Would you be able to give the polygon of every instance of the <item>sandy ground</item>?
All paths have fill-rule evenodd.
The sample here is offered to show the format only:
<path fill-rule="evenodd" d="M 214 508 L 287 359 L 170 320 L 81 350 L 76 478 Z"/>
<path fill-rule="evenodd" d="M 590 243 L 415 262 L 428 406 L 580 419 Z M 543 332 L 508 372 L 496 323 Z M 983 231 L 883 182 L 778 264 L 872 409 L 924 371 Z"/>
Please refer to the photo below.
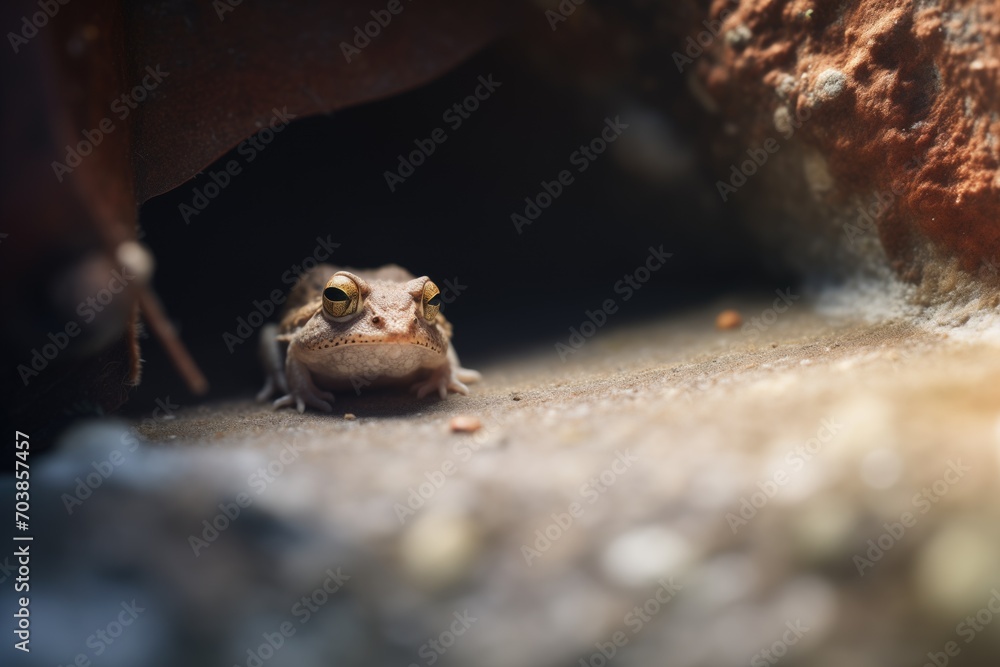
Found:
<path fill-rule="evenodd" d="M 803 303 L 772 319 L 769 302 L 744 302 L 739 309 L 755 331 L 715 331 L 715 306 L 661 321 L 600 331 L 564 363 L 551 346 L 480 369 L 486 378 L 469 395 L 419 401 L 403 394 L 367 393 L 339 398 L 334 415 L 272 410 L 247 401 L 185 408 L 169 419 L 141 423 L 143 462 L 118 480 L 132 498 L 147 492 L 170 505 L 170 480 L 183 475 L 184 506 L 149 539 L 169 542 L 169 565 L 151 566 L 150 578 L 186 591 L 173 605 L 228 619 L 228 638 L 178 655 L 192 664 L 246 664 L 261 629 L 287 619 L 299 627 L 293 604 L 301 592 L 321 586 L 334 565 L 349 576 L 325 607 L 267 664 L 574 665 L 584 664 L 671 665 L 922 665 L 938 652 L 961 665 L 994 664 L 999 651 L 1000 515 L 999 357 L 995 346 L 960 335 L 899 322 L 868 323 L 825 317 Z M 249 508 L 215 537 L 199 529 L 242 494 Z M 455 416 L 474 416 L 484 425 L 475 433 L 453 433 L 448 423 Z M 215 581 L 216 596 L 196 594 L 206 581 Z"/>

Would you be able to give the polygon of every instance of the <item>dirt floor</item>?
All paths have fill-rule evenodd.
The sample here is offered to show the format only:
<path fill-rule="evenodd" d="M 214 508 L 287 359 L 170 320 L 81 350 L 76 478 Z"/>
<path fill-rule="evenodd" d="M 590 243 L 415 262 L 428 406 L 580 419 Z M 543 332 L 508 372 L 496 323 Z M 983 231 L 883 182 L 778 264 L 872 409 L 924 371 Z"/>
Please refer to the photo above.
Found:
<path fill-rule="evenodd" d="M 715 330 L 719 304 L 658 322 L 601 330 L 564 362 L 551 345 L 485 367 L 470 395 L 418 401 L 407 395 L 367 392 L 338 398 L 334 415 L 276 411 L 247 400 L 182 408 L 172 417 L 136 425 L 148 443 L 124 465 L 104 503 L 85 507 L 115 524 L 139 523 L 143 496 L 170 518 L 142 522 L 143 548 L 131 537 L 114 553 L 132 553 L 148 596 L 160 601 L 163 635 L 191 640 L 162 654 L 194 664 L 247 664 L 264 634 L 287 620 L 296 632 L 266 664 L 585 665 L 733 665 L 887 666 L 924 664 L 939 654 L 963 665 L 993 665 L 999 652 L 1000 563 L 1000 400 L 998 347 L 965 332 L 890 321 L 873 324 L 824 315 L 803 302 L 777 315 L 770 299 L 738 304 L 749 329 Z M 325 586 L 330 598 L 304 620 L 295 600 Z M 476 433 L 452 432 L 452 418 L 474 416 L 483 426 Z M 192 618 L 209 618 L 219 634 L 191 628 Z M 243 506 L 239 518 L 218 519 L 235 504 Z M 109 559 L 106 545 L 89 557 Z M 128 514 L 115 497 L 129 497 Z"/>

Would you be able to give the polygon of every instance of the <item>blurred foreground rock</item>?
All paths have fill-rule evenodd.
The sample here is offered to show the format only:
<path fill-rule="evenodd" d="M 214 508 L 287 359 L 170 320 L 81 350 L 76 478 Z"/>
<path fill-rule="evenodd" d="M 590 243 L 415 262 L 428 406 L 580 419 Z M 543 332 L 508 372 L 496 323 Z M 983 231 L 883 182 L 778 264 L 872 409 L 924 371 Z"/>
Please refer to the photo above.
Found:
<path fill-rule="evenodd" d="M 959 650 L 962 665 L 993 665 L 1000 654 L 1000 496 L 1000 394 L 995 343 L 969 341 L 966 329 L 934 330 L 900 322 L 870 325 L 819 315 L 801 303 L 774 319 L 767 302 L 717 303 L 682 319 L 602 332 L 564 365 L 550 347 L 524 359 L 483 369 L 487 381 L 466 398 L 421 402 L 389 393 L 344 397 L 336 408 L 357 418 L 269 411 L 247 402 L 193 408 L 136 427 L 150 441 L 132 448 L 133 432 L 120 422 L 96 423 L 70 433 L 60 452 L 33 468 L 36 538 L 32 576 L 33 652 L 27 657 L 2 648 L 4 665 L 69 665 L 79 653 L 100 665 L 422 665 L 537 666 L 614 664 L 724 667 L 780 660 L 783 665 L 900 667 L 923 664 L 948 647 Z M 132 602 L 144 610 L 111 643 L 98 638 Z M 714 314 L 735 304 L 748 322 L 744 330 L 717 331 Z M 474 433 L 455 433 L 448 424 L 457 415 L 477 416 L 484 426 Z"/>

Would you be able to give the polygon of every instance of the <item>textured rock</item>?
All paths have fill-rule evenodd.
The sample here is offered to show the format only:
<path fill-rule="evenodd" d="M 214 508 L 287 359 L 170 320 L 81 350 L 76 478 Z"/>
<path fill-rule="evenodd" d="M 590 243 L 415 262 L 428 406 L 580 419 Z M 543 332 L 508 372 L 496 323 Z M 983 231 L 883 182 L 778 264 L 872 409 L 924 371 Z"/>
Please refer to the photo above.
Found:
<path fill-rule="evenodd" d="M 994 259 L 1000 251 L 1000 170 L 1000 95 L 1000 3 L 993 1 L 880 0 L 833 3 L 761 0 L 738 3 L 715 0 L 711 16 L 725 15 L 721 28 L 728 38 L 716 40 L 698 63 L 697 75 L 708 97 L 729 123 L 730 135 L 718 141 L 722 164 L 772 136 L 781 149 L 759 172 L 771 202 L 759 217 L 765 218 L 779 211 L 792 220 L 786 224 L 768 219 L 757 226 L 778 235 L 803 237 L 786 248 L 800 266 L 823 254 L 834 264 L 850 261 L 830 247 L 831 242 L 858 252 L 874 221 L 882 248 L 869 244 L 864 252 L 869 259 L 883 251 L 897 275 L 914 282 L 933 280 L 930 291 L 947 292 L 963 279 L 943 275 L 941 269 L 954 266 L 979 279 L 995 281 Z M 802 192 L 812 201 L 794 204 Z M 871 208 L 869 222 L 859 210 Z"/>

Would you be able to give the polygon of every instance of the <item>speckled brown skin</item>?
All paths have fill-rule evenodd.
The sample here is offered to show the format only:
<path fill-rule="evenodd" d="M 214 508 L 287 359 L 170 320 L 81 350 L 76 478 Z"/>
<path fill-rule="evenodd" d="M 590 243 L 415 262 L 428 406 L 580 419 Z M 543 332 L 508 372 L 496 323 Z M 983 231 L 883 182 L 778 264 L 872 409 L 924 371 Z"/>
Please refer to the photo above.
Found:
<path fill-rule="evenodd" d="M 277 408 L 294 404 L 301 413 L 306 405 L 331 412 L 334 398 L 329 390 L 360 389 L 381 386 L 414 386 L 419 398 L 436 391 L 443 399 L 448 392 L 469 393 L 464 383 L 478 381 L 479 373 L 461 367 L 451 342 L 452 326 L 439 314 L 430 322 L 424 317 L 421 299 L 427 276 L 416 278 L 400 267 L 391 264 L 375 270 L 340 269 L 330 265 L 320 265 L 302 276 L 290 294 L 280 325 L 268 325 L 262 333 L 262 354 L 269 380 L 257 398 L 267 400 L 277 389 L 286 394 L 274 402 Z M 338 319 L 330 317 L 324 310 L 322 292 L 334 274 L 347 275 L 359 285 L 363 304 L 356 316 Z M 281 353 L 282 345 L 287 345 L 287 352 Z"/>
<path fill-rule="evenodd" d="M 850 0 L 835 2 L 753 0 L 736 3 L 720 0 L 711 3 L 713 17 L 728 9 L 720 34 L 741 34 L 740 39 L 718 39 L 698 65 L 698 76 L 723 114 L 738 122 L 744 141 L 777 135 L 772 119 L 782 106 L 793 116 L 809 117 L 795 133 L 795 139 L 823 155 L 836 184 L 830 204 L 893 189 L 902 193 L 877 223 L 880 241 L 899 276 L 919 282 L 929 261 L 956 261 L 966 272 L 983 277 L 983 265 L 992 266 L 1000 255 L 1000 176 L 1000 0 L 944 0 L 921 2 L 906 0 Z M 823 94 L 821 75 L 830 69 L 843 74 L 845 84 L 834 99 Z M 929 243 L 937 254 L 929 257 L 919 250 Z"/>

